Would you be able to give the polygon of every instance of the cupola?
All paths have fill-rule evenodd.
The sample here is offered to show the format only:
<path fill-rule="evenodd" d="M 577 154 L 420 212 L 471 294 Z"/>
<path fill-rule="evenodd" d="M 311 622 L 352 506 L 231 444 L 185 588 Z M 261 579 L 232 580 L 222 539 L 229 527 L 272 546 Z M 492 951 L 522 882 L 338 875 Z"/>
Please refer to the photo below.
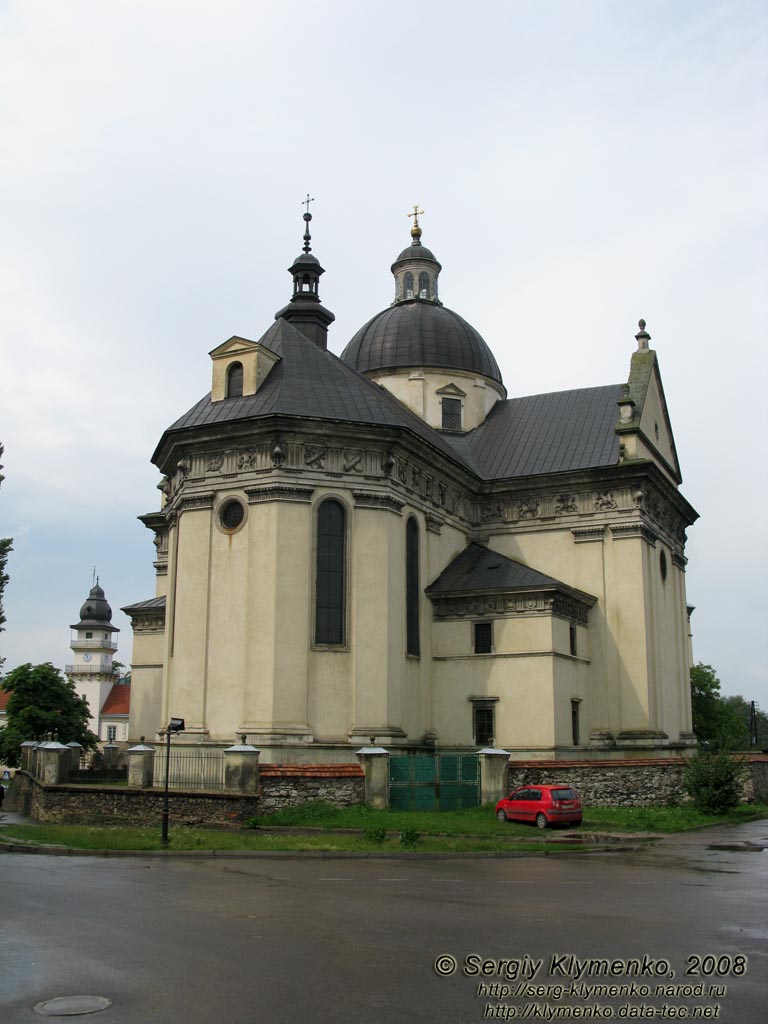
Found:
<path fill-rule="evenodd" d="M 305 203 L 307 210 L 303 215 L 305 226 L 302 251 L 288 270 L 293 280 L 293 295 L 289 303 L 275 314 L 275 319 L 283 318 L 288 321 L 322 349 L 327 349 L 327 333 L 329 325 L 335 320 L 335 315 L 321 304 L 319 296 L 319 278 L 325 272 L 318 260 L 311 252 L 309 225 L 312 219 L 308 204 L 313 201 L 308 194 Z"/>

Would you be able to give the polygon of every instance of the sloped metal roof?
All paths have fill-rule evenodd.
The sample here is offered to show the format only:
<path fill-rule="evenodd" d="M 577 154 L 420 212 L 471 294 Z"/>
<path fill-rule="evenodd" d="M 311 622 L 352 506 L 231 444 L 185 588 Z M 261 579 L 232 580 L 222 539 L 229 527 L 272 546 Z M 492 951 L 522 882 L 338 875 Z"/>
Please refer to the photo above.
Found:
<path fill-rule="evenodd" d="M 615 432 L 618 415 L 617 403 L 622 385 L 609 385 L 510 399 L 497 403 L 483 424 L 467 435 L 448 437 L 449 443 L 483 479 L 502 479 L 549 473 L 563 472 L 614 465 L 618 462 L 620 441 Z"/>

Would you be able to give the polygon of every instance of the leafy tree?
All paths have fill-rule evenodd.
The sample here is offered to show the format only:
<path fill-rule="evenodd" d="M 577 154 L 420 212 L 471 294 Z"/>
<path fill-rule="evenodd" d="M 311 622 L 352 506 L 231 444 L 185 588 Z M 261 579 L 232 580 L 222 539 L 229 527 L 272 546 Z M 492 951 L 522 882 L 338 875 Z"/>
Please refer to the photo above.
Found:
<path fill-rule="evenodd" d="M 2 600 L 5 587 L 9 579 L 8 575 L 5 570 L 7 562 L 8 555 L 12 549 L 12 540 L 8 538 L 4 538 L 0 540 L 0 632 L 3 631 L 6 618 L 4 612 Z M 0 458 L 1 458 L 5 447 L 0 443 Z M 0 472 L 0 485 L 5 477 Z M 0 668 L 5 660 L 0 656 Z M 2 465 L 0 465 L 0 470 L 2 469 Z"/>
<path fill-rule="evenodd" d="M 728 696 L 723 699 L 743 724 L 750 741 L 754 733 L 756 735 L 757 747 L 761 749 L 768 746 L 768 716 L 760 708 L 755 708 L 754 717 L 754 724 L 752 718 L 753 713 L 750 703 L 741 696 Z M 752 745 L 751 741 L 748 745 Z"/>
<path fill-rule="evenodd" d="M 720 681 L 712 666 L 699 663 L 691 669 L 691 688 L 693 728 L 697 738 L 702 745 L 716 749 L 743 749 L 749 746 L 749 735 L 748 726 L 738 708 L 720 694 Z"/>
<path fill-rule="evenodd" d="M 20 746 L 22 742 L 44 736 L 49 732 L 57 733 L 60 743 L 78 742 L 88 749 L 96 747 L 97 738 L 88 728 L 89 710 L 87 701 L 77 694 L 73 681 L 67 679 L 50 663 L 33 666 L 27 663 L 13 670 L 2 681 L 2 688 L 11 694 L 7 704 L 7 724 L 0 732 L 0 762 L 16 767 L 20 762 Z"/>
<path fill-rule="evenodd" d="M 717 751 L 701 751 L 685 766 L 683 784 L 686 791 L 691 797 L 696 808 L 706 813 L 721 814 L 738 805 L 741 799 L 744 779 L 747 771 L 746 763 L 733 757 L 724 748 Z"/>

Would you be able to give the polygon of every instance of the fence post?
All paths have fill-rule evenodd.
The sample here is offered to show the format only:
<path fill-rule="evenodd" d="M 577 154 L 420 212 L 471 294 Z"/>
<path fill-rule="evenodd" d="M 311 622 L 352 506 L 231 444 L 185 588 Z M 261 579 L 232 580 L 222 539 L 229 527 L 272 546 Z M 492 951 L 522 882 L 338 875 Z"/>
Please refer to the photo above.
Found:
<path fill-rule="evenodd" d="M 362 765 L 365 777 L 365 803 L 376 809 L 386 809 L 389 805 L 389 764 L 390 752 L 382 747 L 372 746 L 359 749 L 356 753 Z"/>
<path fill-rule="evenodd" d="M 260 750 L 249 744 L 245 743 L 246 736 L 242 734 L 240 743 L 225 749 L 225 786 L 226 790 L 252 795 L 258 794 L 259 780 L 259 764 Z"/>
<path fill-rule="evenodd" d="M 39 745 L 38 750 L 40 757 L 38 764 L 39 776 L 44 784 L 57 785 L 66 781 L 69 767 L 69 751 L 67 747 L 57 741 L 52 740 Z"/>
<path fill-rule="evenodd" d="M 20 744 L 22 759 L 22 766 L 25 770 L 34 775 L 34 752 L 38 746 L 38 741 L 30 740 Z"/>
<path fill-rule="evenodd" d="M 509 752 L 500 748 L 484 748 L 479 751 L 481 774 L 481 804 L 494 803 L 508 795 L 507 767 L 509 760 Z"/>
<path fill-rule="evenodd" d="M 75 741 L 66 744 L 66 745 L 70 752 L 70 762 L 69 767 L 71 771 L 77 771 L 80 766 L 80 762 L 83 748 L 81 744 Z"/>
<path fill-rule="evenodd" d="M 128 761 L 128 787 L 133 788 L 152 788 L 154 780 L 154 764 L 155 748 L 144 744 L 145 737 L 141 735 L 139 744 L 127 749 Z"/>

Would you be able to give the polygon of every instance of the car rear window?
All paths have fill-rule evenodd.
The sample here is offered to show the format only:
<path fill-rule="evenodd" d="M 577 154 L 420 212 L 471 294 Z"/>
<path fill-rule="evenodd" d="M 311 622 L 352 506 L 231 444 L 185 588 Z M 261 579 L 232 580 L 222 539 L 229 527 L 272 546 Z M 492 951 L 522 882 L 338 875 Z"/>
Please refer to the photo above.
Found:
<path fill-rule="evenodd" d="M 551 791 L 553 800 L 572 800 L 577 799 L 577 795 L 575 791 L 569 788 L 565 788 L 563 789 L 556 789 Z"/>

